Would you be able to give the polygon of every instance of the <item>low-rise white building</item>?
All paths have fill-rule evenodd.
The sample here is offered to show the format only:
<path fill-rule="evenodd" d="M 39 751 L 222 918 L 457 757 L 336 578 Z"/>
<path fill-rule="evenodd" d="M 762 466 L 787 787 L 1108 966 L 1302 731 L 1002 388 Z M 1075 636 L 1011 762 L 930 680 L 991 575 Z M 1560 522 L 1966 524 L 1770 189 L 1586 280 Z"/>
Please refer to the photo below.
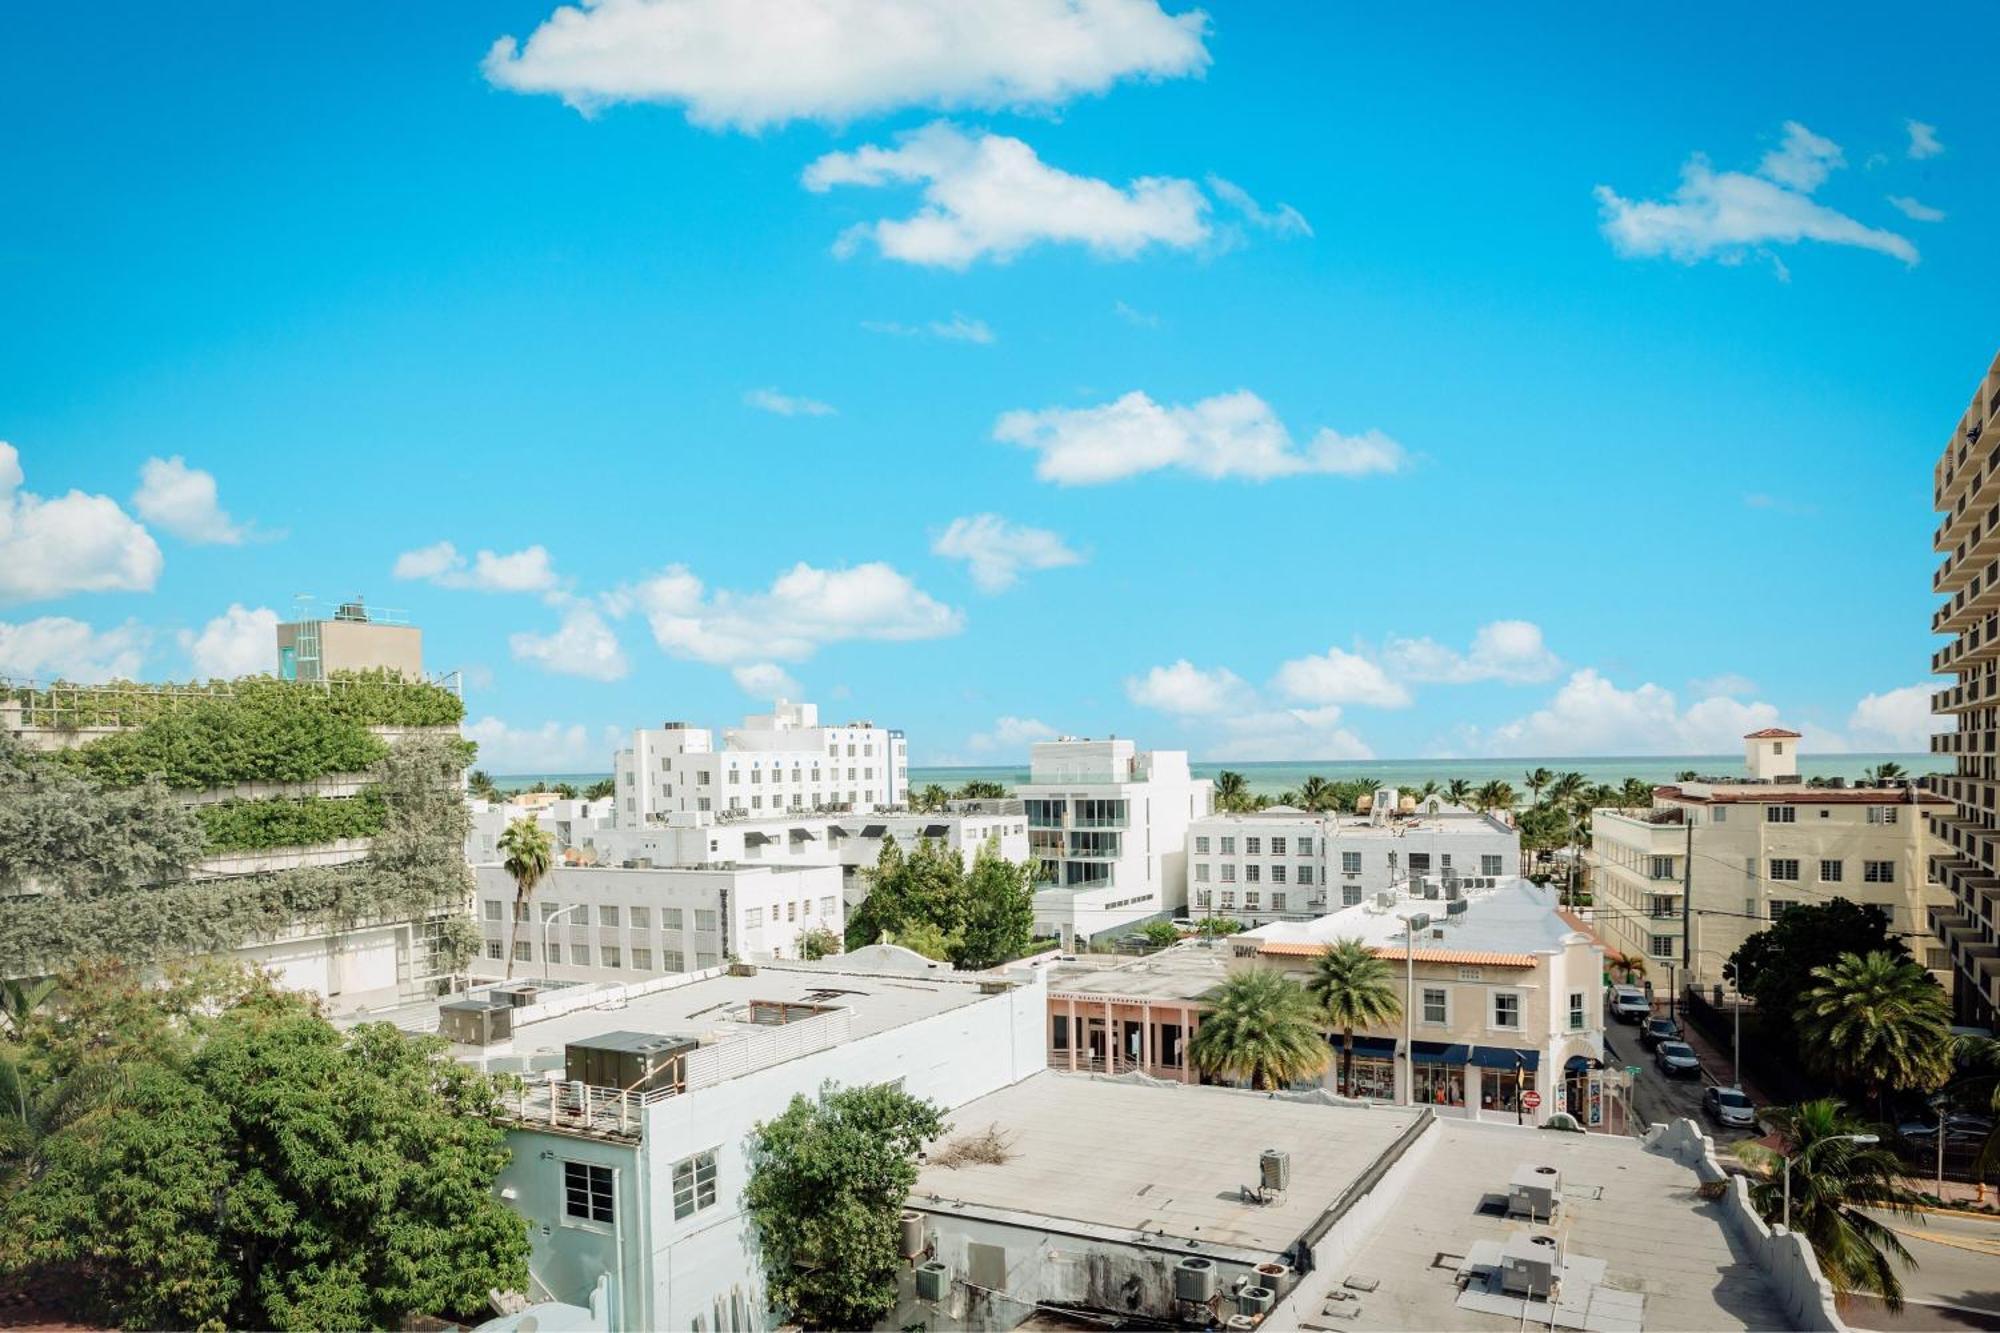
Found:
<path fill-rule="evenodd" d="M 1181 911 L 1187 905 L 1187 831 L 1190 823 L 1209 814 L 1214 806 L 1212 782 L 1193 777 L 1184 751 L 1140 751 L 1130 739 L 1061 739 L 1032 746 L 1030 780 L 1016 790 L 1026 809 L 1030 853 L 1041 870 L 1034 906 L 1036 934 L 1057 934 L 1066 946 L 1165 912 Z"/>
<path fill-rule="evenodd" d="M 556 850 L 577 845 L 597 829 L 613 824 L 613 798 L 588 799 L 559 797 L 551 793 L 520 793 L 500 801 L 475 798 L 469 801 L 470 827 L 466 847 L 467 863 L 476 865 L 499 860 L 498 839 L 508 826 L 519 819 L 531 818 L 549 835 Z"/>
<path fill-rule="evenodd" d="M 680 721 L 634 731 L 631 748 L 618 751 L 614 759 L 616 818 L 619 827 L 642 828 L 672 813 L 709 812 L 761 813 L 875 809 L 903 804 L 907 796 L 907 744 L 902 732 L 859 720 L 839 725 L 820 725 L 816 705 L 778 700 L 770 714 L 748 715 L 740 727 L 725 730 L 718 750 L 709 731 Z"/>

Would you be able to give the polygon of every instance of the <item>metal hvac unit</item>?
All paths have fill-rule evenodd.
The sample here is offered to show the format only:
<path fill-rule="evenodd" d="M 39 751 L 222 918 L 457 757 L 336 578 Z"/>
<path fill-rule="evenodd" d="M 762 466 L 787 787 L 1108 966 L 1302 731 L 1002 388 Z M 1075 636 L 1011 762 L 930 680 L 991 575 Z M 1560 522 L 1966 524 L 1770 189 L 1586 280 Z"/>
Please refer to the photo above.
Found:
<path fill-rule="evenodd" d="M 1259 1285 L 1252 1285 L 1243 1289 L 1237 1296 L 1238 1312 L 1243 1315 L 1260 1316 L 1267 1314 L 1276 1302 L 1276 1294 L 1271 1288 Z"/>
<path fill-rule="evenodd" d="M 1444 898 L 1449 902 L 1461 902 L 1463 889 L 1462 883 L 1457 878 L 1450 878 L 1445 881 L 1444 888 Z"/>
<path fill-rule="evenodd" d="M 936 1302 L 944 1300 L 951 1286 L 951 1270 L 948 1264 L 937 1261 L 929 1261 L 917 1266 L 915 1270 L 916 1296 L 922 1300 Z"/>
<path fill-rule="evenodd" d="M 684 1085 L 684 1057 L 700 1045 L 695 1038 L 659 1034 L 619 1031 L 570 1042 L 565 1047 L 565 1076 L 568 1081 L 641 1093 L 663 1090 L 680 1091 Z"/>
<path fill-rule="evenodd" d="M 1266 1149 L 1261 1153 L 1259 1163 L 1261 1187 L 1267 1191 L 1283 1191 L 1289 1188 L 1290 1167 L 1289 1153 L 1275 1149 Z"/>
<path fill-rule="evenodd" d="M 1561 1172 L 1555 1167 L 1523 1164 L 1517 1167 L 1511 1178 L 1508 1196 L 1510 1212 L 1525 1213 L 1534 1218 L 1552 1218 L 1562 1195 Z"/>
<path fill-rule="evenodd" d="M 1447 917 L 1465 914 L 1469 909 L 1469 902 L 1461 898 L 1446 903 L 1445 910 Z"/>
<path fill-rule="evenodd" d="M 513 1007 L 522 1007 L 538 1002 L 544 987 L 532 982 L 520 982 L 504 987 L 496 988 L 490 993 L 494 995 L 505 995 Z"/>
<path fill-rule="evenodd" d="M 1256 1317 L 1240 1313 L 1231 1315 L 1224 1324 L 1224 1328 L 1233 1333 L 1243 1333 L 1248 1330 L 1252 1330 L 1257 1327 L 1258 1321 Z"/>
<path fill-rule="evenodd" d="M 902 1258 L 913 1259 L 921 1255 L 925 1248 L 925 1227 L 923 1214 L 914 1210 L 904 1210 L 899 1217 L 899 1252 Z"/>
<path fill-rule="evenodd" d="M 1548 1296 L 1554 1288 L 1557 1247 L 1554 1237 L 1543 1235 L 1518 1235 L 1509 1239 L 1502 1247 L 1500 1272 L 1502 1288 L 1508 1294 L 1539 1298 Z"/>
<path fill-rule="evenodd" d="M 505 996 L 487 995 L 450 1000 L 440 1004 L 440 1034 L 453 1043 L 475 1046 L 485 1046 L 511 1040 L 513 1003 Z"/>
<path fill-rule="evenodd" d="M 1205 1304 L 1216 1296 L 1218 1288 L 1218 1275 L 1212 1260 L 1188 1255 L 1179 1260 L 1174 1271 L 1174 1292 L 1176 1300 Z"/>

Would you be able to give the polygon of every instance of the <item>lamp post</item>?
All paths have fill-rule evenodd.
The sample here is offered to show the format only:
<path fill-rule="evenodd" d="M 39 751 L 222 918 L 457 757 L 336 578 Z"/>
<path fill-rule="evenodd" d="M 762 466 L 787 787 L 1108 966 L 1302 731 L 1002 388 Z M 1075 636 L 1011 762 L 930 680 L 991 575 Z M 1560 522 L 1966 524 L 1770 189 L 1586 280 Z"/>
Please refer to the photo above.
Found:
<path fill-rule="evenodd" d="M 1418 912 L 1399 917 L 1406 927 L 1406 993 L 1404 1006 L 1405 1028 L 1404 1054 L 1406 1071 L 1403 1105 L 1410 1106 L 1414 1104 L 1413 1004 L 1414 994 L 1414 938 L 1416 932 L 1428 926 L 1430 918 L 1427 913 Z"/>
<path fill-rule="evenodd" d="M 1816 1148 L 1831 1142 L 1850 1142 L 1863 1145 L 1875 1144 L 1880 1141 L 1879 1136 L 1871 1134 L 1849 1134 L 1833 1136 L 1815 1141 L 1798 1154 L 1798 1159 L 1802 1164 Z M 1790 1232 L 1790 1213 L 1791 1201 L 1790 1180 L 1793 1157 L 1787 1156 L 1782 1159 L 1784 1166 L 1782 1223 L 1786 1231 Z"/>
<path fill-rule="evenodd" d="M 541 925 L 543 946 L 544 979 L 548 980 L 550 976 L 549 949 L 549 933 L 551 925 L 562 916 L 587 908 L 587 903 L 579 902 L 560 909 L 542 918 Z"/>
<path fill-rule="evenodd" d="M 1944 1196 L 1943 1190 L 1944 1178 L 1944 1164 L 1946 1137 L 1946 1124 L 1949 1100 L 1945 1094 L 1941 1092 L 1929 1097 L 1929 1103 L 1938 1113 L 1938 1127 L 1936 1153 L 1936 1196 L 1942 1203 Z"/>

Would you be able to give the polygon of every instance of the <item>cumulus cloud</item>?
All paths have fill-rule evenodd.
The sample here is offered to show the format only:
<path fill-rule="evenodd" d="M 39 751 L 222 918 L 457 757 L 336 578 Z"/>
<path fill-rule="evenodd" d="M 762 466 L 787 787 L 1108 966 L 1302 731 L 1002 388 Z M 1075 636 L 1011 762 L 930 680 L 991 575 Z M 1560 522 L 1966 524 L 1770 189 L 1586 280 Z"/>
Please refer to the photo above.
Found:
<path fill-rule="evenodd" d="M 517 727 L 491 715 L 463 724 L 461 733 L 479 746 L 476 762 L 480 768 L 495 775 L 605 771 L 611 767 L 612 757 L 623 736 L 616 727 L 606 726 L 594 732 L 582 725 L 547 721 L 536 727 Z"/>
<path fill-rule="evenodd" d="M 520 631 L 509 636 L 510 653 L 517 660 L 532 663 L 549 672 L 601 681 L 621 680 L 630 667 L 616 634 L 595 609 L 583 603 L 568 607 L 557 630 L 548 635 Z"/>
<path fill-rule="evenodd" d="M 1268 709 L 1224 718 L 1214 736 L 1200 751 L 1202 757 L 1220 761 L 1255 761 L 1365 760 L 1375 758 L 1373 750 L 1357 735 L 1340 725 L 1343 710 L 1334 705 L 1314 708 Z"/>
<path fill-rule="evenodd" d="M 764 662 L 748 664 L 732 668 L 731 674 L 739 688 L 752 697 L 762 699 L 795 698 L 803 692 L 798 682 L 781 667 L 774 663 Z"/>
<path fill-rule="evenodd" d="M 1331 646 L 1326 653 L 1287 660 L 1279 666 L 1272 684 L 1291 701 L 1307 704 L 1360 704 L 1391 708 L 1407 707 L 1412 701 L 1408 690 L 1385 672 L 1379 664 L 1362 655 Z"/>
<path fill-rule="evenodd" d="M 151 457 L 142 465 L 140 487 L 132 502 L 141 516 L 180 538 L 194 544 L 240 544 L 251 535 L 248 526 L 236 523 L 219 504 L 217 485 L 211 472 L 188 466 L 180 455 L 165 459 Z"/>
<path fill-rule="evenodd" d="M 975 584 L 982 590 L 993 594 L 1013 586 L 1021 572 L 1079 565 L 1083 558 L 1052 531 L 1010 523 L 996 514 L 957 517 L 931 545 L 934 554 L 966 561 Z"/>
<path fill-rule="evenodd" d="M 538 544 L 507 555 L 481 549 L 469 565 L 450 540 L 400 553 L 392 573 L 396 579 L 426 581 L 442 587 L 506 593 L 552 592 L 559 585 L 547 550 Z"/>
<path fill-rule="evenodd" d="M 996 336 L 984 321 L 956 313 L 948 320 L 932 320 L 922 324 L 909 324 L 881 321 L 863 321 L 861 326 L 865 331 L 901 337 L 923 338 L 988 345 L 996 341 Z"/>
<path fill-rule="evenodd" d="M 1907 156 L 1920 160 L 1936 156 L 1944 152 L 1944 147 L 1937 137 L 1937 127 L 1911 118 L 1905 122 L 1908 138 Z"/>
<path fill-rule="evenodd" d="M 1265 210 L 1243 187 L 1212 173 L 1207 179 L 1208 186 L 1218 200 L 1238 213 L 1255 228 L 1284 236 L 1312 237 L 1314 233 L 1306 218 L 1293 206 L 1281 202 L 1275 209 Z"/>
<path fill-rule="evenodd" d="M 1172 664 L 1154 667 L 1143 676 L 1127 678 L 1125 688 L 1128 698 L 1142 706 L 1184 716 L 1216 715 L 1250 706 L 1256 693 L 1242 678 L 1224 667 L 1205 671 L 1184 658 Z"/>
<path fill-rule="evenodd" d="M 1141 176 L 1122 188 L 1102 179 L 1075 175 L 1047 166 L 1024 141 L 990 133 L 969 134 L 948 123 L 939 122 L 899 136 L 895 148 L 872 146 L 826 154 L 807 167 L 802 182 L 809 191 L 824 192 L 838 186 L 921 184 L 921 207 L 909 217 L 860 223 L 842 233 L 834 252 L 845 257 L 870 240 L 885 257 L 909 263 L 962 270 L 983 257 L 1005 262 L 1037 243 L 1077 244 L 1104 258 L 1131 259 L 1154 245 L 1185 249 L 1209 239 L 1208 200 L 1193 182 L 1176 178 Z"/>
<path fill-rule="evenodd" d="M 1738 674 L 1725 672 L 1711 677 L 1694 679 L 1689 682 L 1689 688 L 1698 695 L 1738 695 L 1755 693 L 1757 688 L 1753 680 Z"/>
<path fill-rule="evenodd" d="M 801 561 L 761 592 L 710 591 L 686 567 L 677 565 L 620 592 L 609 603 L 617 611 L 633 606 L 645 614 L 657 644 L 671 656 L 722 666 L 808 659 L 824 644 L 856 639 L 906 641 L 950 636 L 963 629 L 963 614 L 922 591 L 909 578 L 885 563 L 875 562 L 842 569 L 818 569 Z"/>
<path fill-rule="evenodd" d="M 762 411 L 781 416 L 828 416 L 837 414 L 837 409 L 827 403 L 809 398 L 782 393 L 774 388 L 766 387 L 748 391 L 744 395 L 745 404 Z"/>
<path fill-rule="evenodd" d="M 0 440 L 0 605 L 50 599 L 81 592 L 148 591 L 155 585 L 164 561 L 154 537 L 109 497 L 75 491 L 50 499 L 24 490 L 25 475 L 15 446 Z"/>
<path fill-rule="evenodd" d="M 1513 683 L 1533 683 L 1553 678 L 1561 668 L 1560 659 L 1547 648 L 1540 626 L 1526 620 L 1500 620 L 1479 627 L 1469 651 L 1463 654 L 1428 637 L 1410 638 L 1389 637 L 1381 657 L 1397 676 L 1422 683 L 1460 684 L 1491 680 Z"/>
<path fill-rule="evenodd" d="M 1103 484 L 1158 470 L 1175 469 L 1209 479 L 1238 478 L 1260 481 L 1305 474 L 1359 476 L 1400 471 L 1408 459 L 1401 445 L 1375 429 L 1353 437 L 1323 428 L 1301 449 L 1270 406 L 1253 392 L 1241 390 L 1182 405 L 1162 405 L 1138 390 L 1096 407 L 1009 411 L 997 419 L 992 437 L 1036 452 L 1036 477 L 1065 485 Z"/>
<path fill-rule="evenodd" d="M 80 683 L 97 683 L 114 679 L 137 678 L 148 646 L 148 633 L 134 622 L 102 631 L 72 617 L 43 617 L 21 623 L 0 622 L 0 676 L 47 681 L 62 680 Z"/>
<path fill-rule="evenodd" d="M 1681 709 L 1674 692 L 1651 682 L 1624 690 L 1593 669 L 1581 669 L 1567 679 L 1546 706 L 1476 739 L 1477 747 L 1493 754 L 1517 756 L 1619 754 L 1725 754 L 1738 752 L 1745 733 L 1780 724 L 1779 709 L 1768 702 L 1746 702 L 1723 695 L 1706 696 Z"/>
<path fill-rule="evenodd" d="M 1059 735 L 1058 731 L 1038 719 L 1003 716 L 996 719 L 990 731 L 972 734 L 967 740 L 966 749 L 979 754 L 991 754 L 995 752 L 1022 753 L 1035 742 L 1054 739 Z"/>
<path fill-rule="evenodd" d="M 1358 759 L 1374 757 L 1369 745 L 1342 725 L 1343 709 L 1324 695 L 1369 695 L 1368 702 L 1381 702 L 1398 696 L 1394 684 L 1369 673 L 1370 663 L 1334 648 L 1325 657 L 1304 659 L 1282 666 L 1272 687 L 1301 697 L 1321 695 L 1314 706 L 1291 706 L 1273 701 L 1228 668 L 1202 669 L 1183 659 L 1124 681 L 1127 696 L 1136 704 L 1173 715 L 1194 731 L 1194 746 L 1201 756 L 1217 760 Z"/>
<path fill-rule="evenodd" d="M 1832 172 L 1846 164 L 1839 146 L 1796 122 L 1787 122 L 1780 146 L 1765 155 L 1754 172 L 1715 171 L 1704 156 L 1694 155 L 1683 165 L 1680 186 L 1667 201 L 1632 201 L 1601 184 L 1594 191 L 1602 211 L 1602 229 L 1618 253 L 1630 257 L 1668 257 L 1688 265 L 1710 257 L 1731 265 L 1767 247 L 1809 240 L 1876 251 L 1914 265 L 1919 257 L 1915 246 L 1902 235 L 1867 225 L 1811 198 Z"/>
<path fill-rule="evenodd" d="M 1892 195 L 1887 197 L 1889 203 L 1906 216 L 1915 221 L 1931 223 L 1944 221 L 1947 215 L 1944 211 L 1925 205 L 1913 197 Z"/>
<path fill-rule="evenodd" d="M 273 609 L 262 607 L 251 609 L 233 602 L 224 613 L 209 620 L 199 632 L 183 631 L 179 643 L 189 655 L 196 679 L 231 679 L 243 676 L 274 673 L 277 665 L 276 631 L 280 618 Z"/>
<path fill-rule="evenodd" d="M 587 0 L 559 7 L 523 43 L 508 35 L 493 43 L 482 69 L 495 86 L 526 93 L 552 93 L 586 113 L 608 103 L 645 101 L 681 104 L 694 124 L 751 131 L 804 118 L 837 123 L 902 107 L 1050 108 L 1132 77 L 1153 80 L 1202 75 L 1209 62 L 1203 12 L 1165 13 L 1155 0 Z"/>
<path fill-rule="evenodd" d="M 1931 734 L 1952 730 L 1952 719 L 1948 716 L 1934 716 L 1931 711 L 1931 693 L 1936 686 L 1920 683 L 1865 696 L 1856 705 L 1846 722 L 1853 742 L 1858 748 L 1903 752 L 1927 752 Z"/>

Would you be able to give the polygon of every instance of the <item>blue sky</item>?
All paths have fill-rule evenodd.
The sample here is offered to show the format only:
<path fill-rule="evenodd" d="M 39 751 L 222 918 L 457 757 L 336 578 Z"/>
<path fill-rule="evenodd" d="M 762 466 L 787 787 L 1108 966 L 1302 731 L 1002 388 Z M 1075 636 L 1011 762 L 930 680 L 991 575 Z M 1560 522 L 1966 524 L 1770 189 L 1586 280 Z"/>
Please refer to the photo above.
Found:
<path fill-rule="evenodd" d="M 671 716 L 725 723 L 780 688 L 908 731 L 917 763 L 1016 761 L 1038 734 L 1113 732 L 1219 759 L 1723 751 L 1743 729 L 1783 720 L 1823 749 L 1921 746 L 1928 658 L 1930 466 L 1993 352 L 2000 164 L 1976 59 L 2000 34 L 1991 9 L 1635 15 L 1582 27 L 1571 10 L 1441 6 L 1418 18 L 1323 5 L 1210 8 L 1116 0 L 797 5 L 792 26 L 725 0 L 607 0 L 580 10 L 506 4 L 36 7 L 13 16 L 0 54 L 0 540 L 0 674 L 175 677 L 264 666 L 271 623 L 301 592 L 407 608 L 425 628 L 428 665 L 459 669 L 491 767 L 602 767 L 609 732 Z"/>

